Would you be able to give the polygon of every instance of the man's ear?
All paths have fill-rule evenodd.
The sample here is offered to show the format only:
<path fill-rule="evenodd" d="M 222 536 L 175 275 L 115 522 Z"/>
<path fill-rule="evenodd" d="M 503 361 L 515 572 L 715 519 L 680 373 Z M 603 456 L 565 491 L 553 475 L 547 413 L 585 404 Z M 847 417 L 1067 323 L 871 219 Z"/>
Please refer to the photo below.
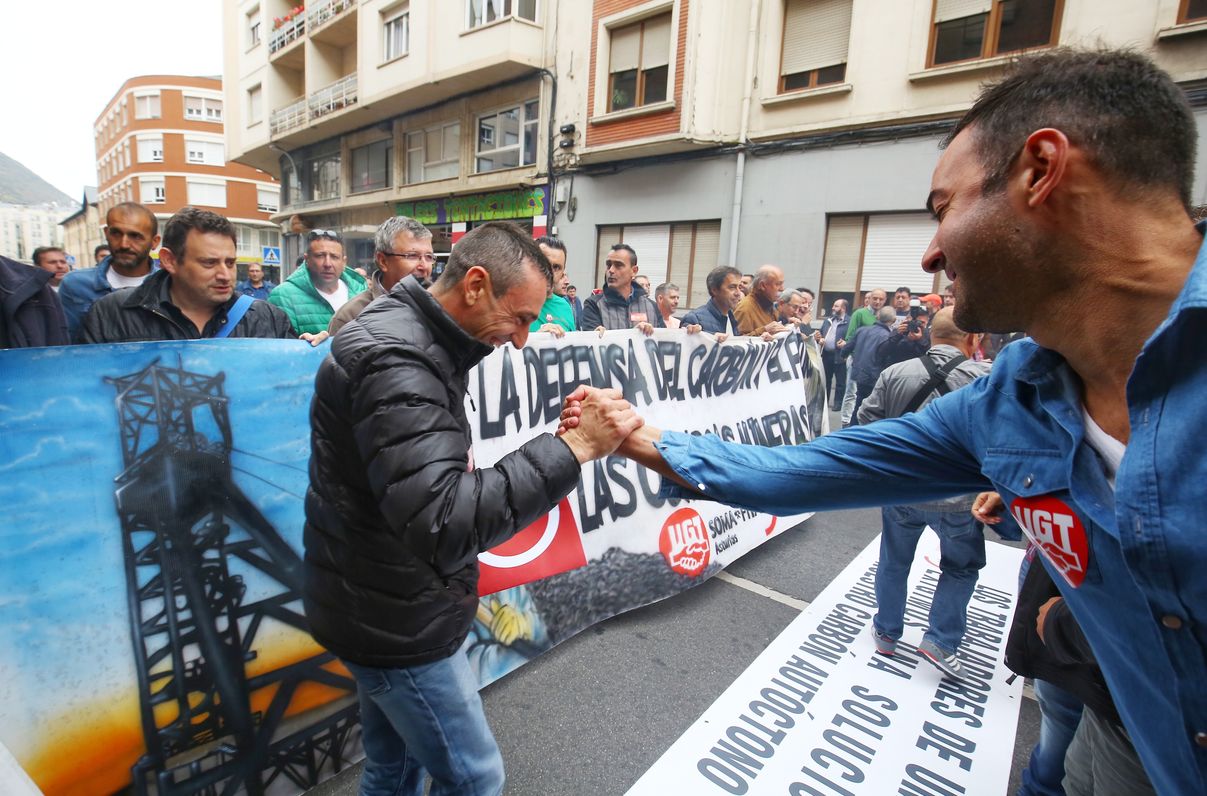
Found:
<path fill-rule="evenodd" d="M 491 289 L 489 274 L 482 266 L 472 266 L 467 271 L 461 283 L 461 287 L 466 305 L 471 306 L 485 297 L 485 293 Z"/>
<path fill-rule="evenodd" d="M 159 252 L 159 259 L 160 267 L 172 275 L 176 274 L 178 265 L 173 252 L 165 248 L 161 248 Z"/>
<path fill-rule="evenodd" d="M 1053 128 L 1044 128 L 1031 133 L 1028 137 L 1013 168 L 1009 182 L 1023 191 L 1026 203 L 1031 207 L 1036 207 L 1048 201 L 1052 193 L 1065 179 L 1071 152 L 1070 142 L 1064 133 Z"/>

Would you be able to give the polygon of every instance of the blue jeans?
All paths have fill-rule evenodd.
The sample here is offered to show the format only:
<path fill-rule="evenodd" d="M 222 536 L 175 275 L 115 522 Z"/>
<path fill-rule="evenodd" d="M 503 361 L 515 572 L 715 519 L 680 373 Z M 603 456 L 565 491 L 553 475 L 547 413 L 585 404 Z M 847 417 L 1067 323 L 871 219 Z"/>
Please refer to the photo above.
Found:
<path fill-rule="evenodd" d="M 1075 696 L 1067 691 L 1044 680 L 1034 679 L 1034 690 L 1041 714 L 1040 737 L 1031 754 L 1028 765 L 1021 774 L 1022 781 L 1016 796 L 1066 796 L 1062 784 L 1065 774 L 1065 756 L 1080 722 L 1082 713 L 1082 702 Z"/>
<path fill-rule="evenodd" d="M 966 610 L 977 581 L 979 571 L 986 563 L 984 538 L 979 524 L 968 511 L 943 512 L 925 510 L 910 506 L 887 506 L 882 509 L 882 528 L 879 563 L 874 583 L 878 609 L 873 621 L 875 630 L 895 640 L 902 637 L 908 577 L 918 540 L 927 524 L 933 528 L 940 538 L 941 572 L 929 613 L 929 627 L 924 636 L 946 653 L 954 653 L 962 639 L 966 626 Z"/>
<path fill-rule="evenodd" d="M 497 796 L 504 786 L 503 760 L 486 720 L 477 684 L 463 647 L 450 657 L 433 663 L 404 668 L 381 669 L 344 662 L 357 681 L 366 760 L 359 791 L 360 796 L 422 796 L 427 775 L 432 775 L 431 796 L 458 794 Z"/>

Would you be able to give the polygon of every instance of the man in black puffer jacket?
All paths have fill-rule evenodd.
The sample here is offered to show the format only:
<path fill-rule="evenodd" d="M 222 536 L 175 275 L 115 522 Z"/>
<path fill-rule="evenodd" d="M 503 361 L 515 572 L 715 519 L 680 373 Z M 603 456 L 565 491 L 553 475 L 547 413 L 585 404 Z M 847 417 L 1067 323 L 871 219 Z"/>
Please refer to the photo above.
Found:
<path fill-rule="evenodd" d="M 468 372 L 496 346 L 509 342 L 521 348 L 551 286 L 552 268 L 536 244 L 515 225 L 489 222 L 462 238 L 430 294 L 410 275 L 343 328 L 318 373 L 311 411 L 312 447 L 305 533 L 305 608 L 314 638 L 341 658 L 358 681 L 367 761 L 360 794 L 422 794 L 426 774 L 433 776 L 432 793 L 498 794 L 503 786 L 502 760 L 486 721 L 463 647 L 477 607 L 478 553 L 503 542 L 548 511 L 577 485 L 581 463 L 610 453 L 641 422 L 616 392 L 593 392 L 592 420 L 560 438 L 543 433 L 489 468 L 475 469 L 470 455 L 471 435 L 464 405 Z"/>

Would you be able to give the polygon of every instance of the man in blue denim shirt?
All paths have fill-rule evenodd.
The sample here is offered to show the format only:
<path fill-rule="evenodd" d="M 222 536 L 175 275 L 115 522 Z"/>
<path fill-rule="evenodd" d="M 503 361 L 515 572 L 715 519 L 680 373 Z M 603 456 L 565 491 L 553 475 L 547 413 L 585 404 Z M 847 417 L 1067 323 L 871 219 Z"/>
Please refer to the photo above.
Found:
<path fill-rule="evenodd" d="M 927 204 L 940 223 L 922 264 L 927 271 L 944 271 L 957 290 L 956 321 L 961 328 L 992 333 L 1024 328 L 1032 337 L 1006 347 L 989 376 L 933 402 L 920 412 L 825 436 L 807 445 L 766 448 L 723 443 L 715 437 L 640 428 L 618 451 L 678 482 L 665 491 L 778 514 L 920 501 L 992 488 L 1043 553 L 1043 560 L 1093 648 L 1130 737 L 1158 794 L 1207 793 L 1207 536 L 1202 527 L 1207 497 L 1207 459 L 1200 434 L 1207 422 L 1207 248 L 1188 214 L 1197 130 L 1184 95 L 1171 78 L 1138 53 L 1055 51 L 1021 60 L 1011 75 L 985 91 L 956 128 L 934 174 Z M 573 426 L 577 395 L 571 395 L 564 417 Z"/>

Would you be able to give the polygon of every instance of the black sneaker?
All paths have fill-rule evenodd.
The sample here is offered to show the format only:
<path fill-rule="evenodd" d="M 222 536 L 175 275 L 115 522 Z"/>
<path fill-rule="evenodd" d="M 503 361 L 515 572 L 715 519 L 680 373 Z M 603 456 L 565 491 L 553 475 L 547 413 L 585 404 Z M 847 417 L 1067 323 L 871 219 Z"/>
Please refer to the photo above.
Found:
<path fill-rule="evenodd" d="M 944 653 L 932 640 L 924 639 L 922 643 L 917 647 L 918 651 L 946 676 L 956 679 L 961 679 L 963 675 L 962 666 L 954 653 Z"/>

